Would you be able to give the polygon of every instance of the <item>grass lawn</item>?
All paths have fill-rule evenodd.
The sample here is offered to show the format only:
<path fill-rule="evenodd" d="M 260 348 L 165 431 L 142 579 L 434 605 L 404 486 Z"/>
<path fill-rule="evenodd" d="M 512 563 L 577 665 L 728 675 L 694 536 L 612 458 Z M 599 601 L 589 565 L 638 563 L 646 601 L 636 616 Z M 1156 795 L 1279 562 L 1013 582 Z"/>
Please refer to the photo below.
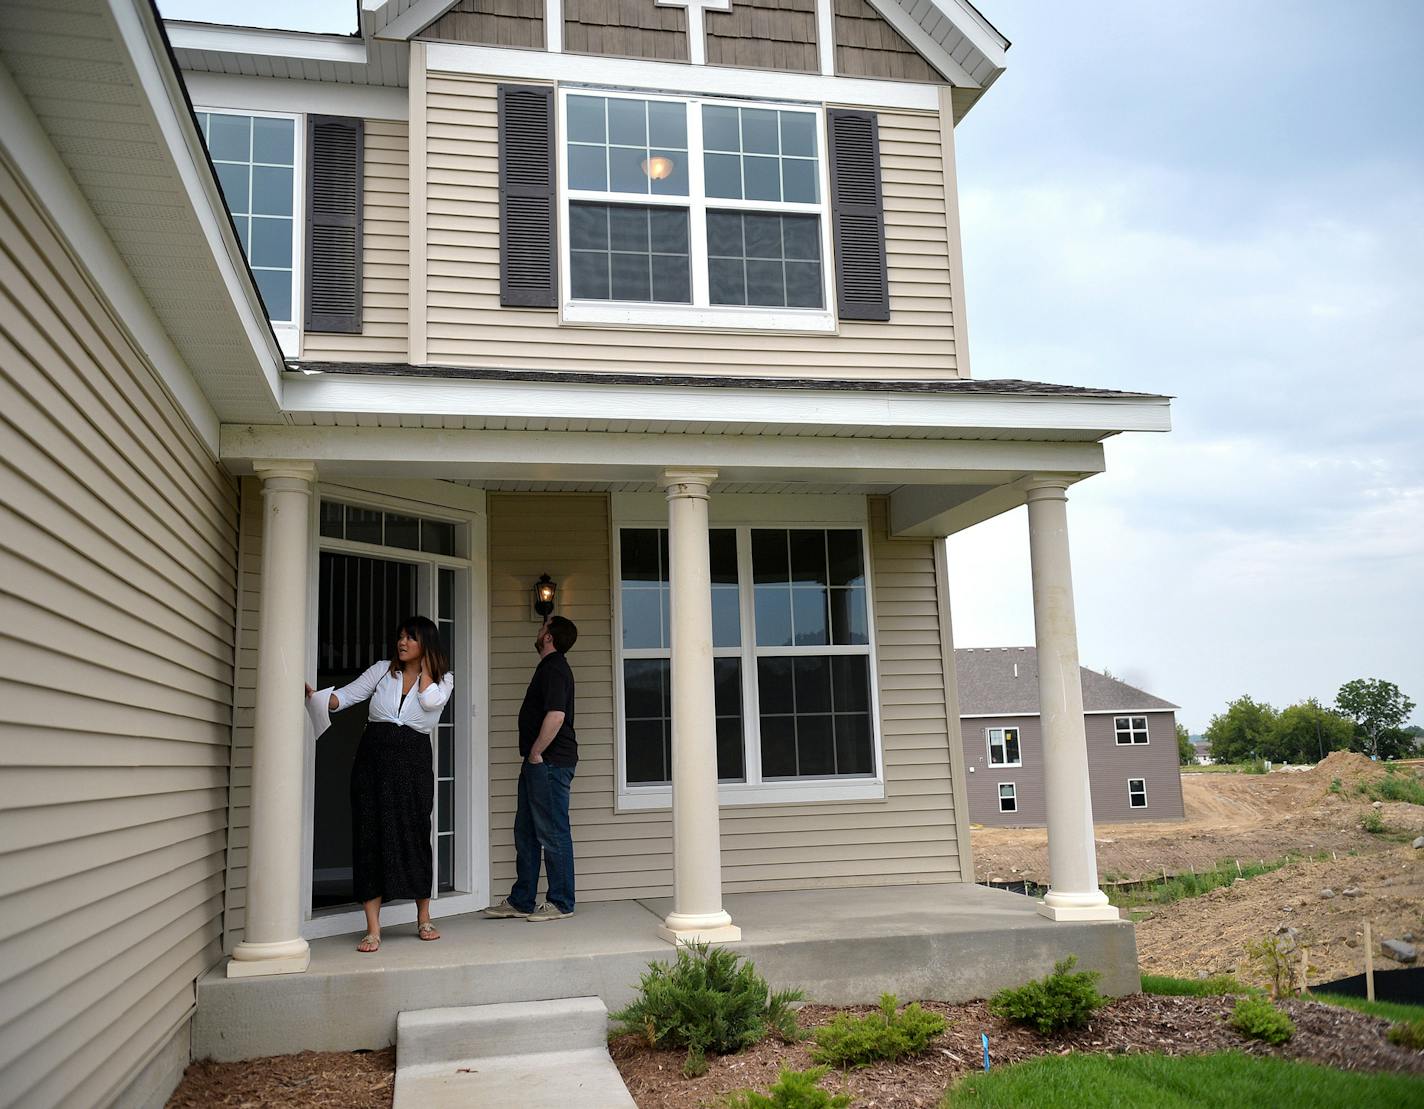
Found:
<path fill-rule="evenodd" d="M 1190 774 L 1252 773 L 1257 774 L 1264 773 L 1264 764 L 1258 763 L 1219 763 L 1204 765 L 1192 764 L 1180 766 L 1181 773 Z"/>
<path fill-rule="evenodd" d="M 1157 995 L 1204 997 L 1237 994 L 1258 994 L 1263 992 L 1258 988 L 1241 982 L 1232 975 L 1221 975 L 1200 979 L 1188 979 L 1146 974 L 1141 976 L 1142 993 Z"/>
<path fill-rule="evenodd" d="M 1410 1021 L 1424 1019 L 1424 1006 L 1398 1002 L 1372 1001 L 1359 997 L 1325 993 L 1311 992 L 1310 999 L 1327 1004 L 1349 1008 L 1364 1013 L 1393 1021 Z"/>
<path fill-rule="evenodd" d="M 1082 1109 L 1181 1109 L 1228 1106 L 1234 1109 L 1276 1109 L 1290 1105 L 1347 1109 L 1396 1109 L 1401 1106 L 1424 1104 L 1424 1080 L 1393 1075 L 1346 1072 L 1308 1064 L 1229 1052 L 1196 1057 L 1069 1055 L 1037 1059 L 965 1078 L 946 1093 L 945 1109 L 968 1106 Z"/>

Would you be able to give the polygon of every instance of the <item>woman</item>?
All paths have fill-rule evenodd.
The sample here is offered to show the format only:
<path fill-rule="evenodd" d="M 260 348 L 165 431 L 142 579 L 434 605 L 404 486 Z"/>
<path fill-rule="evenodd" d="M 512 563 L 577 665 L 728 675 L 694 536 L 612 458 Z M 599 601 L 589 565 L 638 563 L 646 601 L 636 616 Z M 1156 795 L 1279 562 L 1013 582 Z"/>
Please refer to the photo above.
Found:
<path fill-rule="evenodd" d="M 435 940 L 441 937 L 428 916 L 433 879 L 430 835 L 434 788 L 431 735 L 453 690 L 453 675 L 435 623 L 418 615 L 399 625 L 395 659 L 375 664 L 351 683 L 330 693 L 329 710 L 337 711 L 370 698 L 369 719 L 356 754 L 351 778 L 354 890 L 366 913 L 367 933 L 356 948 L 363 953 L 378 952 L 381 942 L 379 912 L 383 900 L 412 897 L 417 905 L 419 939 Z M 314 692 L 307 686 L 308 700 Z"/>

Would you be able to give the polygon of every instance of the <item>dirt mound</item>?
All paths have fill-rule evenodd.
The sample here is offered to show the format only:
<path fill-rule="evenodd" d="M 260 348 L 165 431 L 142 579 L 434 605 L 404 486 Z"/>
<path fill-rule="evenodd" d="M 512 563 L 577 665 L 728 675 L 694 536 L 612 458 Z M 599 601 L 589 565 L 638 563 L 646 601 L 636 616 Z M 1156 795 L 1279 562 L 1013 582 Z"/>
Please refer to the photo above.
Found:
<path fill-rule="evenodd" d="M 1309 771 L 1301 775 L 1327 789 L 1335 779 L 1339 779 L 1344 791 L 1353 791 L 1358 784 L 1372 782 L 1382 777 L 1385 772 L 1382 765 L 1359 753 L 1346 751 L 1333 751 Z"/>

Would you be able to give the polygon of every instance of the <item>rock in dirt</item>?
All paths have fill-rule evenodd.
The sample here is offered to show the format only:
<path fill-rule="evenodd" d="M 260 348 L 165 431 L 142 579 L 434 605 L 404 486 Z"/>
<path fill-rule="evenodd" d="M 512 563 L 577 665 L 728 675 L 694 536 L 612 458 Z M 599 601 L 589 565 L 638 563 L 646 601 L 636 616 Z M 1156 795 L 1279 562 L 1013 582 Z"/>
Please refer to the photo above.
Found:
<path fill-rule="evenodd" d="M 1417 957 L 1417 950 L 1414 945 L 1403 940 L 1391 940 L 1382 941 L 1381 947 L 1382 953 L 1401 963 L 1413 963 Z"/>
<path fill-rule="evenodd" d="M 1424 849 L 1424 836 L 1421 836 L 1412 841 L 1412 847 L 1416 849 Z"/>
<path fill-rule="evenodd" d="M 1320 897 L 1323 899 L 1333 899 L 1336 895 L 1333 889 L 1325 888 L 1320 891 Z"/>
<path fill-rule="evenodd" d="M 1351 898 L 1357 898 L 1361 895 L 1361 891 L 1355 887 L 1346 887 L 1343 891 L 1343 896 Z"/>

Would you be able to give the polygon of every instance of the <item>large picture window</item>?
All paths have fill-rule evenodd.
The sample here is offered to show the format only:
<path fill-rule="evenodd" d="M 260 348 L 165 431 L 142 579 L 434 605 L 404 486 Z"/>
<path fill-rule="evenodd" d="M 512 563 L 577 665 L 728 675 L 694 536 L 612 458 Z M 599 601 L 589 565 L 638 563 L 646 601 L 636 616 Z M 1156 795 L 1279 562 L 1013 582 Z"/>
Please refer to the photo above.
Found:
<path fill-rule="evenodd" d="M 649 324 L 829 331 L 835 328 L 830 306 L 829 238 L 821 112 L 814 108 L 564 90 L 561 94 L 563 147 L 560 163 L 565 226 L 564 317 L 573 322 Z"/>
<path fill-rule="evenodd" d="M 718 769 L 725 797 L 765 800 L 764 786 L 775 792 L 817 783 L 876 782 L 879 766 L 867 571 L 863 532 L 857 528 L 758 528 L 711 528 L 709 539 Z M 617 532 L 622 780 L 627 795 L 668 786 L 671 780 L 670 585 L 667 530 L 655 527 L 622 527 Z"/>

